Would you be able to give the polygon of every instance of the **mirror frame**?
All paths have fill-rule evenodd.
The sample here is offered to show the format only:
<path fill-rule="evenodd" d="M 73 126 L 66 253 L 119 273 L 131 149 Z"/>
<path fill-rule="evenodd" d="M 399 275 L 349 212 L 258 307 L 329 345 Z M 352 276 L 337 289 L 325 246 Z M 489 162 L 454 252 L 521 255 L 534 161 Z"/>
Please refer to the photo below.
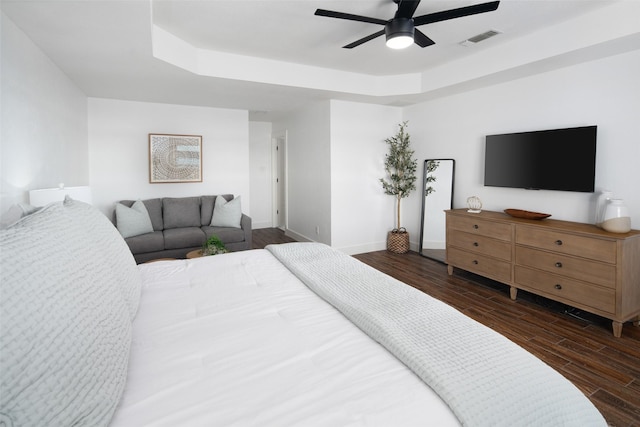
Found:
<path fill-rule="evenodd" d="M 442 158 L 440 159 L 425 159 L 423 165 L 423 170 L 422 191 L 423 197 L 422 201 L 421 216 L 419 248 L 419 253 L 421 256 L 445 263 L 444 259 L 427 256 L 423 252 L 424 227 L 426 210 L 426 202 L 428 195 L 425 194 L 427 190 L 427 176 L 428 172 L 427 167 L 427 162 L 434 161 L 452 161 L 451 182 L 451 189 L 450 202 L 447 209 L 453 209 L 453 204 L 455 181 L 455 159 L 449 158 Z"/>

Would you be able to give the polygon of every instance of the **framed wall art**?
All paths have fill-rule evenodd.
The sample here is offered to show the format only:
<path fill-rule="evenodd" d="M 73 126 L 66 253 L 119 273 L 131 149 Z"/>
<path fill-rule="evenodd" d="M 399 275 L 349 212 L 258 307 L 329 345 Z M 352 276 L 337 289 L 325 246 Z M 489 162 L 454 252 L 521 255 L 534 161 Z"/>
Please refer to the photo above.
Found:
<path fill-rule="evenodd" d="M 173 183 L 202 182 L 202 136 L 192 135 L 149 134 L 149 183 Z"/>

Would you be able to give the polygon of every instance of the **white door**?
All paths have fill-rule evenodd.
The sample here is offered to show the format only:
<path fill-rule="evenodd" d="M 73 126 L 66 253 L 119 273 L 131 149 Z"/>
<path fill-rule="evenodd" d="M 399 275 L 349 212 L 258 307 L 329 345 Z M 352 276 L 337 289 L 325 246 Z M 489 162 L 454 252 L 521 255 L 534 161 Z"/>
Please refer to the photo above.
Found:
<path fill-rule="evenodd" d="M 286 170 L 286 131 L 273 135 L 273 157 L 274 161 L 273 174 L 274 201 L 273 202 L 274 209 L 273 216 L 273 224 L 278 228 L 285 230 L 286 228 Z"/>

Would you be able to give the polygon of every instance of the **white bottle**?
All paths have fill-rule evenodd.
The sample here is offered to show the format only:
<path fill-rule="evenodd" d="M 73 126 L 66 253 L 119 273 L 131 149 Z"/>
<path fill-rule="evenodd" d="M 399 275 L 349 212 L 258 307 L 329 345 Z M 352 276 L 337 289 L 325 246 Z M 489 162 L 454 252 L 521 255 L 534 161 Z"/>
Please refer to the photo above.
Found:
<path fill-rule="evenodd" d="M 609 200 L 613 198 L 613 192 L 606 190 L 602 190 L 598 196 L 596 203 L 595 218 L 595 225 L 602 228 L 602 224 L 604 217 L 605 211 Z"/>

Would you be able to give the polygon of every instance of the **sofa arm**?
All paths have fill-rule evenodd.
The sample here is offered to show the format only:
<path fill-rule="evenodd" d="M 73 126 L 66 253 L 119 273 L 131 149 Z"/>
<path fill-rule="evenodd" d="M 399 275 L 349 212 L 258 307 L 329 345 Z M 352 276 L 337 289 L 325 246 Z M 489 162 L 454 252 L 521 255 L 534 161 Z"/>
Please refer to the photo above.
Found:
<path fill-rule="evenodd" d="M 247 248 L 248 250 L 252 249 L 252 222 L 251 217 L 248 216 L 244 214 L 242 214 L 241 221 L 241 228 L 243 229 L 245 237 L 245 241 L 247 244 Z"/>

